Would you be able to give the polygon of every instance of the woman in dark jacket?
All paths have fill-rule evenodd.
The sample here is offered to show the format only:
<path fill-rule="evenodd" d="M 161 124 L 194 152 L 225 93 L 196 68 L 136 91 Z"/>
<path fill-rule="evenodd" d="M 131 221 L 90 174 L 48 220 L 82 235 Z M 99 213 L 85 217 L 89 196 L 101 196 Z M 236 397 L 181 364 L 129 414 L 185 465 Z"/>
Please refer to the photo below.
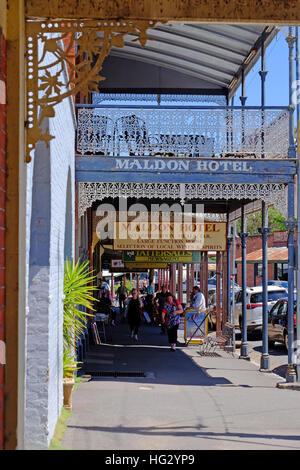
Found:
<path fill-rule="evenodd" d="M 138 340 L 138 331 L 141 321 L 141 316 L 142 304 L 137 295 L 137 292 L 134 288 L 131 293 L 133 297 L 129 300 L 128 307 L 128 321 L 131 333 L 131 338 L 133 338 L 133 336 L 136 341 Z"/>

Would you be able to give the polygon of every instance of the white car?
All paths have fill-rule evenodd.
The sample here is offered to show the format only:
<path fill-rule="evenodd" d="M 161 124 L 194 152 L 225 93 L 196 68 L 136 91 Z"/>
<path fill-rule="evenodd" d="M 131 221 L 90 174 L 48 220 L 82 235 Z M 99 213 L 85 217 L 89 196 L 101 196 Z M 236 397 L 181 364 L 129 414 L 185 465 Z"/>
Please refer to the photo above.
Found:
<path fill-rule="evenodd" d="M 247 323 L 247 332 L 262 331 L 262 317 L 263 299 L 262 297 L 263 293 L 263 289 L 261 285 L 256 287 L 247 287 L 246 291 Z M 288 297 L 286 289 L 282 287 L 274 286 L 268 286 L 268 313 L 273 306 L 279 299 Z M 242 328 L 242 291 L 239 291 L 236 297 L 235 306 L 235 312 L 236 324 L 239 325 L 240 329 Z"/>

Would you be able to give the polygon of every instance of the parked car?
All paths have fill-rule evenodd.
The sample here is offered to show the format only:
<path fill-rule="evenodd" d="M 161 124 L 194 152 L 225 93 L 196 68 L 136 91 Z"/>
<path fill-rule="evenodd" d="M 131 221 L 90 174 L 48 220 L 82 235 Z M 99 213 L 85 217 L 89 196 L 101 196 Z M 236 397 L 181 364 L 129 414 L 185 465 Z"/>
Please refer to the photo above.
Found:
<path fill-rule="evenodd" d="M 212 286 L 216 286 L 216 278 L 214 277 L 210 278 L 208 280 L 208 288 L 210 288 Z"/>
<path fill-rule="evenodd" d="M 283 288 L 288 289 L 288 283 L 287 281 L 277 280 L 268 280 L 268 285 L 273 285 L 281 287 L 285 287 Z"/>
<path fill-rule="evenodd" d="M 216 289 L 216 279 L 217 278 L 213 277 L 208 280 L 208 290 L 215 289 Z M 236 292 L 241 289 L 241 286 L 236 283 L 235 282 L 231 280 L 230 283 L 231 287 L 231 291 L 233 286 L 234 286 L 234 291 Z M 222 290 L 222 278 L 221 280 L 220 285 Z M 200 283 L 199 284 L 200 286 Z"/>
<path fill-rule="evenodd" d="M 269 313 L 268 320 L 268 339 L 269 347 L 274 347 L 275 342 L 283 343 L 288 350 L 288 301 L 285 299 L 280 299 L 274 305 Z M 297 305 L 294 300 L 294 330 L 296 336 L 296 309 Z"/>
<path fill-rule="evenodd" d="M 263 291 L 262 286 L 255 287 L 247 287 L 246 291 L 247 325 L 247 332 L 251 333 L 262 330 L 262 317 L 263 297 L 262 299 Z M 283 298 L 287 299 L 288 295 L 286 289 L 282 287 L 272 286 L 268 286 L 268 311 L 270 311 L 273 306 L 278 300 Z M 239 326 L 241 330 L 242 324 L 242 290 L 236 295 L 235 310 L 236 325 L 240 325 Z"/>

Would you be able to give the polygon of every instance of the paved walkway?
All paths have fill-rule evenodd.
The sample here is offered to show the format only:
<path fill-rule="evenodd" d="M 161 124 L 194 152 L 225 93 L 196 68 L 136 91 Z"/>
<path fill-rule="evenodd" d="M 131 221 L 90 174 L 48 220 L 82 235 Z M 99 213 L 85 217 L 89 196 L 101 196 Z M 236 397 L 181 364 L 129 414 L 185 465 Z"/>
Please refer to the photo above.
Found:
<path fill-rule="evenodd" d="M 76 450 L 190 449 L 300 449 L 300 396 L 298 391 L 277 389 L 275 384 L 283 379 L 274 374 L 259 373 L 257 366 L 251 362 L 240 360 L 224 353 L 217 357 L 202 357 L 198 355 L 196 346 L 181 347 L 174 353 L 169 350 L 166 336 L 159 335 L 159 328 L 143 326 L 140 341 L 137 345 L 129 339 L 127 325 L 119 325 L 114 329 L 113 343 L 90 348 L 88 361 L 85 366 L 87 372 L 104 371 L 116 371 L 126 373 L 145 372 L 147 377 L 95 377 L 89 382 L 80 383 L 79 387 L 73 394 L 73 412 L 67 423 L 67 427 L 62 444 L 65 448 Z"/>

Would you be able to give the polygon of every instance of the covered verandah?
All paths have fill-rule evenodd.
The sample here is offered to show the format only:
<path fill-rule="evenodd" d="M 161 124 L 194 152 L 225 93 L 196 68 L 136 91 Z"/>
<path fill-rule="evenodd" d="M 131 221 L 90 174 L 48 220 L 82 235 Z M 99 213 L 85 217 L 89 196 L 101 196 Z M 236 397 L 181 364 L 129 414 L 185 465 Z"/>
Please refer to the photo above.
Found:
<path fill-rule="evenodd" d="M 221 74 L 215 73 L 210 64 L 206 71 L 202 68 L 202 75 L 192 75 L 207 58 L 198 54 L 196 64 L 184 57 L 181 68 L 189 71 L 189 77 L 194 77 L 193 83 L 186 81 L 187 91 L 193 89 L 193 94 L 201 89 L 202 95 L 225 96 L 225 105 L 229 103 L 242 78 L 242 70 L 249 59 L 249 67 L 260 55 L 259 42 L 256 53 L 253 48 L 261 32 L 272 33 L 273 28 L 262 24 L 292 24 L 299 19 L 299 12 L 293 1 L 279 2 L 254 1 L 247 11 L 240 1 L 232 3 L 218 1 L 194 3 L 192 9 L 189 1 L 176 2 L 172 6 L 169 1 L 135 2 L 84 2 L 84 7 L 78 12 L 78 2 L 70 2 L 30 0 L 21 1 L 9 0 L 9 7 L 0 12 L 0 20 L 7 18 L 8 61 L 7 76 L 7 196 L 6 206 L 7 222 L 6 243 L 7 255 L 6 326 L 7 348 L 5 430 L 7 448 L 24 448 L 24 417 L 26 406 L 24 391 L 26 376 L 24 359 L 27 353 L 26 344 L 27 327 L 26 322 L 27 313 L 25 300 L 27 285 L 24 245 L 30 226 L 24 219 L 28 203 L 26 192 L 31 183 L 27 178 L 27 163 L 38 142 L 48 143 L 59 134 L 59 129 L 51 135 L 42 127 L 44 119 L 51 120 L 55 113 L 55 106 L 67 97 L 77 95 L 78 101 L 83 102 L 82 93 L 102 79 L 98 74 L 113 45 L 121 52 L 126 34 L 130 34 L 143 45 L 147 39 L 146 28 L 153 28 L 157 22 L 196 23 L 206 21 L 211 25 L 202 29 L 202 46 L 209 47 L 208 36 L 221 45 L 233 35 L 227 32 L 210 31 L 212 21 L 235 23 L 245 21 L 247 25 L 230 27 L 236 37 L 243 35 L 235 42 L 242 44 L 244 35 L 251 35 L 243 44 L 242 59 L 239 53 L 227 64 L 218 60 Z M 160 69 L 156 67 L 157 102 L 164 93 L 179 93 L 187 76 L 170 75 L 169 70 L 178 71 L 178 63 L 171 62 L 165 53 L 165 58 Z M 81 215 L 77 235 L 77 257 L 89 257 L 90 213 L 89 208 Z M 141 75 L 132 67 L 123 67 L 125 79 L 132 72 L 130 82 Z M 148 65 L 154 65 L 158 51 L 157 44 L 148 54 Z M 144 79 L 148 77 L 151 82 L 146 84 L 146 89 L 139 88 L 141 93 L 153 86 L 153 76 L 144 68 Z M 68 76 L 65 64 L 71 56 L 71 65 L 78 64 L 76 71 Z M 38 369 L 38 377 L 48 388 L 47 371 Z M 160 35 L 159 52 L 168 49 L 169 39 L 166 43 Z M 122 90 L 111 87 L 108 92 L 131 92 L 130 87 L 121 87 Z M 161 82 L 163 76 L 173 80 L 168 90 Z M 48 439 L 48 426 L 43 422 L 39 430 Z M 224 48 L 227 55 L 232 53 L 231 43 Z M 212 53 L 213 58 L 223 59 L 215 49 Z M 101 49 L 96 62 L 95 57 L 95 45 Z M 102 183 L 112 183 L 99 173 Z M 185 56 L 186 44 L 181 47 L 181 55 Z M 289 182 L 281 180 L 280 185 L 287 186 Z M 171 43 L 178 41 L 178 37 L 171 37 Z M 184 37 L 186 33 L 178 31 L 178 36 Z M 205 86 L 214 79 L 214 86 Z M 131 50 L 126 44 L 127 53 L 136 52 Z M 260 27 L 254 28 L 252 23 L 259 23 Z M 127 57 L 117 57 L 126 63 Z M 84 56 L 85 61 L 82 69 L 80 64 Z M 61 80 L 61 74 L 70 81 Z M 291 147 L 288 155 L 293 159 Z M 58 205 L 58 212 L 62 211 L 62 207 Z M 16 325 L 18 325 L 18 334 L 16 338 Z M 115 72 L 112 77 L 120 77 Z M 79 231 L 82 237 L 79 244 Z M 139 61 L 143 68 L 145 62 Z M 195 41 L 190 50 L 196 46 Z M 138 89 L 135 82 L 134 91 Z M 265 70 L 262 66 L 262 77 Z M 189 51 L 189 59 L 193 56 Z M 230 148 L 230 152 L 238 150 Z"/>
<path fill-rule="evenodd" d="M 231 253 L 232 235 L 230 225 L 230 214 L 240 208 L 242 223 L 241 237 L 243 273 L 243 320 L 241 358 L 248 358 L 246 319 L 246 240 L 245 207 L 250 201 L 261 200 L 263 216 L 262 232 L 263 257 L 264 267 L 267 262 L 266 244 L 268 233 L 266 224 L 267 206 L 273 203 L 291 221 L 294 215 L 294 179 L 296 168 L 293 132 L 293 107 L 267 107 L 265 101 L 266 79 L 266 59 L 265 50 L 276 34 L 276 27 L 237 28 L 232 26 L 173 25 L 158 25 L 149 32 L 150 41 L 143 48 L 139 45 L 134 34 L 127 34 L 122 48 L 113 47 L 103 67 L 106 78 L 105 87 L 91 97 L 90 103 L 77 104 L 78 125 L 77 136 L 76 178 L 78 185 L 78 216 L 91 218 L 92 205 L 96 203 L 110 203 L 118 199 L 144 204 L 148 209 L 151 202 L 204 205 L 204 213 L 213 213 L 227 222 L 227 240 L 222 262 L 223 284 L 223 319 L 230 319 L 230 283 L 225 280 L 231 277 Z M 261 57 L 261 107 L 246 107 L 246 74 Z M 267 298 L 264 294 L 264 347 L 260 365 L 263 370 L 269 370 L 267 338 Z M 294 288 L 294 268 L 292 264 L 293 239 L 289 237 L 290 249 L 289 290 L 292 297 Z M 202 287 L 207 298 L 207 259 L 205 254 L 205 273 L 202 277 Z M 241 88 L 240 106 L 233 106 L 233 96 L 240 84 Z M 236 38 L 240 32 L 249 42 L 243 51 L 238 48 L 243 45 Z M 267 270 L 263 269 L 263 290 L 267 293 Z M 289 42 L 290 54 L 290 90 L 293 76 L 291 46 Z M 294 381 L 292 365 L 288 372 L 287 381 Z M 173 265 L 169 272 L 174 286 L 175 277 Z M 134 76 L 130 81 L 125 71 L 129 68 Z M 181 54 L 185 46 L 186 52 L 184 61 Z M 188 53 L 197 46 L 197 54 Z M 210 49 L 203 52 L 204 42 Z M 292 355 L 292 342 L 290 348 L 290 364 Z M 197 87 L 194 75 L 198 74 Z M 148 85 L 151 76 L 153 87 Z M 235 60 L 229 50 L 236 54 Z M 204 66 L 204 55 L 207 60 Z"/>

